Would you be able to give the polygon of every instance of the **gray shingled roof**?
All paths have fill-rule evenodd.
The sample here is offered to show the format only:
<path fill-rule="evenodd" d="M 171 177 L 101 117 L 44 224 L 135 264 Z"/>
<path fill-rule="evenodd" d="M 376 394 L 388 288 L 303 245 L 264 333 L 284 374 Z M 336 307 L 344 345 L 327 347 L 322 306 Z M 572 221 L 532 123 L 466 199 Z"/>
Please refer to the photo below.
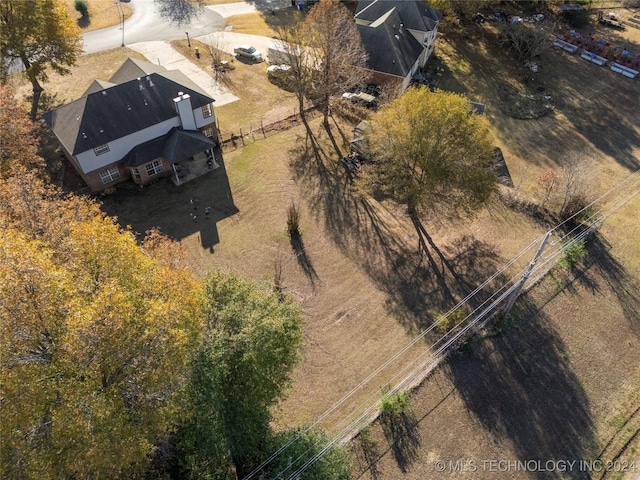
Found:
<path fill-rule="evenodd" d="M 410 0 L 360 0 L 356 8 L 355 18 L 367 21 L 372 22 L 383 16 L 390 10 L 394 8 L 396 9 L 405 27 L 411 29 L 424 32 L 428 32 L 434 30 L 442 16 L 442 14 L 422 1 Z"/>
<path fill-rule="evenodd" d="M 411 33 L 401 26 L 401 19 L 396 9 L 386 12 L 386 17 L 382 22 L 373 24 L 378 26 L 367 26 L 357 24 L 357 28 L 361 36 L 362 42 L 368 54 L 367 64 L 370 69 L 381 72 L 402 77 L 407 77 L 423 50 L 423 46 L 419 43 Z"/>
<path fill-rule="evenodd" d="M 193 110 L 214 101 L 199 88 L 191 88 L 194 84 L 181 71 L 165 71 L 161 73 L 154 73 L 119 84 L 103 90 L 91 93 L 75 101 L 44 114 L 44 119 L 55 133 L 59 140 L 72 155 L 86 151 L 173 118 L 177 116 L 173 98 L 177 97 L 179 91 L 190 95 Z"/>
<path fill-rule="evenodd" d="M 162 136 L 139 145 L 135 147 L 124 157 L 123 162 L 124 166 L 129 167 L 137 167 L 145 164 L 161 156 L 163 152 L 163 148 L 166 140 L 166 136 Z"/>
<path fill-rule="evenodd" d="M 90 86 L 85 92 L 83 96 L 89 95 L 87 94 L 93 93 L 115 86 L 115 84 L 110 82 L 99 80 L 94 80 Z"/>
<path fill-rule="evenodd" d="M 153 73 L 159 74 L 206 96 L 209 94 L 179 70 L 168 70 L 164 67 L 150 62 L 128 58 L 123 64 L 112 76 L 108 81 L 114 84 L 120 84 L 140 78 L 143 78 Z"/>
<path fill-rule="evenodd" d="M 167 69 L 160 65 L 145 61 L 129 58 L 128 58 L 111 77 L 108 81 L 117 84 L 123 83 L 142 77 L 144 77 L 153 73 L 166 73 Z"/>
<path fill-rule="evenodd" d="M 174 127 L 165 135 L 156 139 L 146 142 L 133 148 L 125 157 L 123 162 L 126 167 L 136 167 L 147 163 L 161 156 L 171 163 L 183 161 L 198 153 L 202 152 L 215 146 L 215 143 L 199 131 L 194 131 L 184 130 L 178 127 Z"/>
<path fill-rule="evenodd" d="M 199 131 L 186 130 L 176 127 L 165 136 L 166 140 L 163 149 L 162 156 L 172 164 L 178 162 L 183 161 L 198 153 L 202 152 L 215 146 L 215 143 Z"/>

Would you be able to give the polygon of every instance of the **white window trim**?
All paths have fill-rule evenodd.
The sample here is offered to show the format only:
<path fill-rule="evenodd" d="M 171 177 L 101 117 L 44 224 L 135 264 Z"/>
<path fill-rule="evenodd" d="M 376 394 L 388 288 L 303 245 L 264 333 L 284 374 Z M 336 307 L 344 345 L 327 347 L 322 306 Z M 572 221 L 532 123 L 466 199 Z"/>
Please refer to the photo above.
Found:
<path fill-rule="evenodd" d="M 213 108 L 212 104 L 206 104 L 202 106 L 202 110 L 203 118 L 209 118 L 213 116 Z"/>
<path fill-rule="evenodd" d="M 155 161 L 149 163 L 145 165 L 146 172 L 149 177 L 155 176 L 165 170 L 161 162 L 157 160 L 153 160 Z"/>
<path fill-rule="evenodd" d="M 111 167 L 99 173 L 103 184 L 107 184 L 119 179 L 120 177 L 120 173 L 117 167 Z"/>
<path fill-rule="evenodd" d="M 106 153 L 110 151 L 109 146 L 108 144 L 105 144 L 98 146 L 93 149 L 96 156 Z"/>

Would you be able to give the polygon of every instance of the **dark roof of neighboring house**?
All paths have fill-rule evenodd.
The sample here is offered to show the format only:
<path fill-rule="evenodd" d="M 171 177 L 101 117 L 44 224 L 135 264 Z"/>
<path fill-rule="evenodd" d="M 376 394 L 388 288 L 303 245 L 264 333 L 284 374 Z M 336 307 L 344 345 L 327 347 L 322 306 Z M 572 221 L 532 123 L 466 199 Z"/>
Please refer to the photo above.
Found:
<path fill-rule="evenodd" d="M 194 83 L 179 71 L 166 71 L 162 73 L 154 73 L 97 91 L 88 94 L 75 101 L 58 108 L 43 115 L 45 120 L 68 151 L 73 155 L 89 150 L 178 116 L 173 99 L 183 92 L 190 95 L 193 110 L 214 101 L 199 88 L 190 88 Z"/>
<path fill-rule="evenodd" d="M 368 54 L 367 67 L 373 70 L 402 77 L 407 77 L 423 50 L 423 46 L 418 42 L 412 34 L 404 29 L 397 10 L 393 9 L 386 13 L 384 17 L 370 25 L 356 25 L 361 36 L 362 42 Z"/>
<path fill-rule="evenodd" d="M 356 8 L 355 18 L 371 22 L 375 21 L 386 14 L 390 10 L 394 8 L 396 9 L 405 27 L 406 28 L 418 31 L 427 32 L 434 30 L 442 16 L 440 12 L 423 2 L 414 0 L 360 0 Z"/>
<path fill-rule="evenodd" d="M 174 163 L 186 160 L 196 154 L 204 151 L 215 146 L 215 143 L 199 131 L 184 130 L 178 127 L 174 127 L 165 135 L 156 139 L 146 142 L 133 148 L 125 157 L 123 162 L 126 167 L 138 167 L 162 156 L 170 163 Z"/>

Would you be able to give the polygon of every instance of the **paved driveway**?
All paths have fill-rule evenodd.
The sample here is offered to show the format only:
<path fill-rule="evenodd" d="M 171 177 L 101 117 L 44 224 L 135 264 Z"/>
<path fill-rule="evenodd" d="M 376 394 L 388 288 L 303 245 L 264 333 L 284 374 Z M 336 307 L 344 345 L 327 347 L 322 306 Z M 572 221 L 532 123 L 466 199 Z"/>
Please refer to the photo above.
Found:
<path fill-rule="evenodd" d="M 162 24 L 158 30 L 148 31 L 147 24 L 158 20 L 148 0 L 138 0 L 135 5 L 134 14 L 124 27 L 130 30 L 141 36 L 147 34 L 145 40 L 127 44 L 128 47 L 144 55 L 150 62 L 159 64 L 167 68 L 180 70 L 207 92 L 215 101 L 216 108 L 239 99 L 217 82 L 210 73 L 202 69 L 171 47 L 169 42 L 156 38 L 164 34 L 168 40 L 181 37 L 180 32 L 173 26 L 169 28 Z M 217 21 L 218 18 L 226 18 L 230 16 L 258 12 L 268 12 L 272 9 L 284 8 L 291 5 L 290 0 L 259 0 L 255 2 L 240 2 L 206 7 L 206 12 L 189 26 L 191 37 L 205 43 L 209 43 L 232 55 L 234 46 L 240 44 L 250 44 L 262 52 L 265 59 L 269 48 L 273 43 L 273 38 L 237 33 L 230 31 L 223 31 L 224 24 Z M 92 38 L 93 41 L 87 42 L 87 33 L 85 37 L 85 49 L 89 43 L 96 50 L 111 43 L 114 30 L 103 29 L 101 34 Z M 205 25 L 210 20 L 215 20 L 215 25 Z M 219 30 L 212 33 L 211 29 Z"/>
<path fill-rule="evenodd" d="M 170 70 L 180 70 L 210 95 L 215 101 L 215 106 L 218 107 L 239 99 L 216 81 L 212 76 L 171 47 L 168 42 L 160 41 L 151 41 L 147 42 L 140 42 L 128 46 L 145 56 L 150 62 L 159 64 Z"/>
<path fill-rule="evenodd" d="M 224 32 L 216 32 L 198 37 L 198 40 L 215 46 L 221 50 L 232 55 L 233 55 L 233 50 L 235 45 L 246 44 L 253 46 L 257 49 L 262 52 L 263 56 L 266 62 L 268 49 L 272 44 L 273 46 L 274 39 L 270 37 L 237 33 L 229 31 L 228 32 L 222 31 Z"/>

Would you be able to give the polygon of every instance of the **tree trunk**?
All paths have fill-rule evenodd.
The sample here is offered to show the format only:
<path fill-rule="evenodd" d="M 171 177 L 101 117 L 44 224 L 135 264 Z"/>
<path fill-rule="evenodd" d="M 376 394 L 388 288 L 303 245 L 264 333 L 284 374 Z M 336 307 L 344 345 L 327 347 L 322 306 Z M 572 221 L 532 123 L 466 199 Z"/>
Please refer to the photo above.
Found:
<path fill-rule="evenodd" d="M 308 136 L 312 139 L 312 143 L 315 145 L 313 141 L 313 137 L 312 132 L 307 120 L 305 112 L 304 104 L 304 100 L 299 96 L 298 98 L 299 102 L 299 107 L 301 120 L 307 132 Z"/>
<path fill-rule="evenodd" d="M 30 114 L 32 121 L 36 121 L 37 112 L 40 98 L 43 91 L 43 89 L 35 77 L 32 81 L 33 87 L 33 96 L 31 110 Z"/>
<path fill-rule="evenodd" d="M 40 98 L 43 91 L 43 87 L 40 84 L 38 80 L 37 74 L 33 71 L 33 67 L 25 55 L 21 55 L 21 59 L 25 67 L 25 71 L 28 78 L 32 85 L 33 94 L 32 103 L 30 114 L 31 120 L 35 122 Z"/>

